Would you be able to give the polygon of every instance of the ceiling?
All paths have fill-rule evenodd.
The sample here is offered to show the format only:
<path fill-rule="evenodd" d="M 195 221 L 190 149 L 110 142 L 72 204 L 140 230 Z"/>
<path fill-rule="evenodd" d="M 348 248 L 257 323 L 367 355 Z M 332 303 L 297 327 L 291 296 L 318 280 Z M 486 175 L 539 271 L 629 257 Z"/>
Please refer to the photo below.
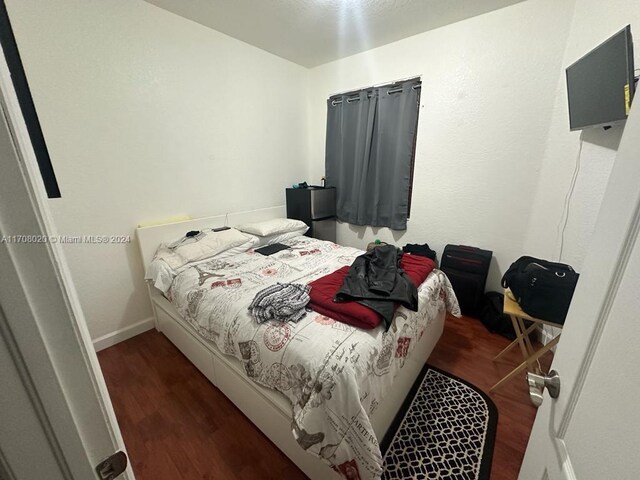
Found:
<path fill-rule="evenodd" d="M 150 3 L 306 67 L 313 67 L 364 51 L 420 33 L 517 3 L 524 0 L 186 0 L 145 0 Z"/>

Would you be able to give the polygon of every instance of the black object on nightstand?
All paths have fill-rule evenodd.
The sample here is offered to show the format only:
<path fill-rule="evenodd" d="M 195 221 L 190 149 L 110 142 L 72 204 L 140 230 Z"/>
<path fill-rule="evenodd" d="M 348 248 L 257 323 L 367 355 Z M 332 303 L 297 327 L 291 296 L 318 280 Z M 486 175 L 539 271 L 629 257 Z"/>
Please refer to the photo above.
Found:
<path fill-rule="evenodd" d="M 335 242 L 336 238 L 336 222 L 335 218 L 336 212 L 335 200 L 336 196 L 336 191 L 335 187 L 321 187 L 312 186 L 305 188 L 286 188 L 286 197 L 287 217 L 303 221 L 310 227 L 306 235 L 315 238 Z"/>
<path fill-rule="evenodd" d="M 461 245 L 446 245 L 442 256 L 440 268 L 449 278 L 463 314 L 478 317 L 480 313 L 481 303 L 484 294 L 486 282 L 492 256 L 492 251 Z"/>

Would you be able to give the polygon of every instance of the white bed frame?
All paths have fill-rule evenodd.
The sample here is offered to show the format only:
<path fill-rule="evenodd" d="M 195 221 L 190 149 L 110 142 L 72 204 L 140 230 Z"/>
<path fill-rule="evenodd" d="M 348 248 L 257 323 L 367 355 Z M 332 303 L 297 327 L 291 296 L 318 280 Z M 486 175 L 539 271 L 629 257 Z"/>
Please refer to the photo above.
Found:
<path fill-rule="evenodd" d="M 279 392 L 260 386 L 248 378 L 240 361 L 232 357 L 222 354 L 214 344 L 198 335 L 178 313 L 170 302 L 156 288 L 149 284 L 149 294 L 155 317 L 155 328 L 161 332 L 220 390 L 282 451 L 312 480 L 324 480 L 339 479 L 338 474 L 318 458 L 304 451 L 294 439 L 291 428 L 292 408 L 288 399 Z M 371 422 L 378 439 L 382 439 L 410 389 L 442 333 L 445 315 L 444 311 L 433 323 L 408 357 L 403 367 L 394 380 L 393 387 L 371 418 Z M 144 267 L 148 266 L 159 244 L 172 241 L 188 231 L 226 225 L 233 226 L 241 223 L 265 220 L 285 216 L 285 206 L 281 206 L 246 212 L 197 219 L 168 224 L 137 228 L 137 237 Z"/>

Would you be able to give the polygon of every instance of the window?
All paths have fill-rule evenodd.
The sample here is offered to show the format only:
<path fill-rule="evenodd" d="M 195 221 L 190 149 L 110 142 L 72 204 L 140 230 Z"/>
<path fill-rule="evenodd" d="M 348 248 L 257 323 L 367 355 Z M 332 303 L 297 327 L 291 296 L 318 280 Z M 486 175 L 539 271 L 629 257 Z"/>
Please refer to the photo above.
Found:
<path fill-rule="evenodd" d="M 418 78 L 395 83 L 332 96 L 327 101 L 328 108 L 325 164 L 327 185 L 336 187 L 336 203 L 338 219 L 352 224 L 391 228 L 395 230 L 405 230 L 410 208 L 421 83 Z"/>

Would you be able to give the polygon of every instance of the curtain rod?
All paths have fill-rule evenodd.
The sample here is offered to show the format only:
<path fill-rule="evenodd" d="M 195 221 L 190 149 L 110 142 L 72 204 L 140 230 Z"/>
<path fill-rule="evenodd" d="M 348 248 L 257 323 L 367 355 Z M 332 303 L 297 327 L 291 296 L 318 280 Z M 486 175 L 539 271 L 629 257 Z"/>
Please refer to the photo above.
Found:
<path fill-rule="evenodd" d="M 390 95 L 396 93 L 402 92 L 404 90 L 401 88 L 392 89 L 387 91 L 387 95 Z M 351 98 L 347 98 L 347 103 L 351 103 L 353 101 L 360 101 L 360 96 L 355 96 Z M 331 102 L 332 106 L 334 106 L 343 103 L 343 100 L 332 100 Z M 414 85 L 411 87 L 413 91 L 414 90 L 421 88 L 421 84 L 419 85 Z M 377 87 L 370 87 L 361 90 L 367 90 L 370 88 L 379 88 Z M 371 94 L 367 94 L 367 98 L 371 98 L 372 96 Z M 337 95 L 343 95 L 341 94 L 336 94 L 331 96 L 333 97 Z M 394 85 L 392 84 L 385 84 L 388 85 Z M 379 86 L 385 86 L 384 84 Z M 353 92 L 357 93 L 358 91 Z"/>
<path fill-rule="evenodd" d="M 372 85 L 371 86 L 353 89 L 348 90 L 334 94 L 330 95 L 329 98 L 340 95 L 348 94 L 354 92 L 358 92 L 362 90 L 366 90 L 379 87 L 388 86 L 412 80 L 420 80 L 422 75 L 423 74 L 418 74 L 420 75 L 415 75 L 408 77 L 395 80 Z"/>

